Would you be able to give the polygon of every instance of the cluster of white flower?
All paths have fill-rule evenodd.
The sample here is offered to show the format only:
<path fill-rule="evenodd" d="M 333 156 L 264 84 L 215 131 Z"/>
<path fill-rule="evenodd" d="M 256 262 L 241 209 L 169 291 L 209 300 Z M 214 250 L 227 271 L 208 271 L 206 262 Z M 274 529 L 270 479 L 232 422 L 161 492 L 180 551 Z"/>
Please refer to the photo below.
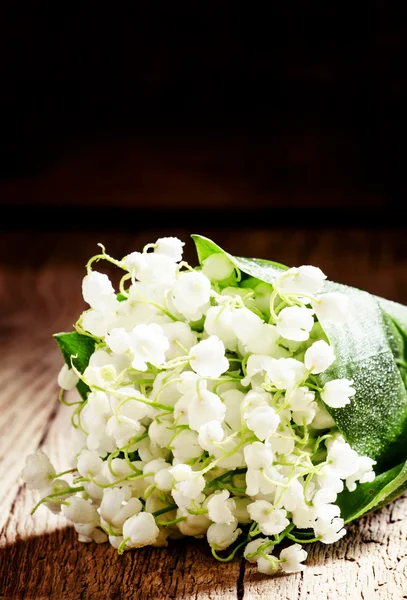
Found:
<path fill-rule="evenodd" d="M 315 539 L 332 544 L 346 533 L 336 498 L 345 486 L 352 492 L 358 483 L 374 480 L 373 459 L 359 455 L 344 441 L 324 405 L 337 409 L 347 405 L 356 392 L 349 379 L 333 379 L 320 388 L 318 376 L 331 366 L 336 359 L 317 318 L 332 319 L 337 323 L 346 318 L 346 297 L 336 293 L 322 293 L 325 276 L 317 267 L 304 266 L 283 271 L 273 286 L 242 275 L 224 253 L 212 254 L 195 270 L 182 260 L 183 243 L 175 238 L 162 238 L 118 262 L 104 252 L 90 260 L 83 284 L 83 297 L 90 307 L 78 320 L 77 331 L 96 339 L 95 350 L 84 373 L 64 365 L 59 375 L 58 384 L 67 391 L 81 380 L 90 388 L 87 399 L 77 403 L 73 418 L 79 444 L 74 459 L 72 485 L 60 478 L 42 451 L 28 458 L 23 475 L 28 487 L 40 489 L 43 503 L 72 521 L 81 541 L 109 542 L 120 551 L 149 545 L 166 546 L 167 540 L 183 536 L 206 537 L 215 557 L 233 544 L 228 560 L 244 545 L 244 556 L 264 573 L 301 571 L 307 554 L 300 544 Z M 124 270 L 118 295 L 107 275 L 91 269 L 95 260 L 107 260 Z M 275 556 L 272 552 L 284 539 L 296 542 Z"/>

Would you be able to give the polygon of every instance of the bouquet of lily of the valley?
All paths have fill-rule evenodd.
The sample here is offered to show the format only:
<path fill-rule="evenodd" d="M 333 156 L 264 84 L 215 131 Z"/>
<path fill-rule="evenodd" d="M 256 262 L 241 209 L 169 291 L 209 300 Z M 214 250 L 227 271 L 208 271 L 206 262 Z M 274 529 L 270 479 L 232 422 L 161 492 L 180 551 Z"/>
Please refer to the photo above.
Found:
<path fill-rule="evenodd" d="M 216 560 L 229 561 L 239 552 L 263 573 L 300 571 L 308 553 L 301 546 L 311 542 L 334 543 L 345 535 L 345 524 L 393 500 L 407 488 L 407 308 L 356 289 L 329 282 L 317 266 L 288 267 L 267 261 L 232 256 L 208 239 L 194 235 L 200 267 L 192 267 L 182 260 L 183 243 L 175 238 L 163 238 L 117 261 L 103 251 L 89 260 L 81 291 L 90 308 L 81 315 L 73 332 L 54 335 L 66 362 L 58 376 L 61 402 L 68 404 L 63 392 L 77 386 L 78 398 L 69 397 L 75 442 L 70 470 L 58 474 L 42 450 L 28 457 L 23 475 L 28 487 L 41 492 L 39 504 L 63 513 L 73 524 L 82 542 L 109 542 L 120 552 L 149 545 L 164 546 L 181 536 L 205 537 Z M 123 272 L 117 291 L 106 274 L 95 269 L 107 260 Z"/>

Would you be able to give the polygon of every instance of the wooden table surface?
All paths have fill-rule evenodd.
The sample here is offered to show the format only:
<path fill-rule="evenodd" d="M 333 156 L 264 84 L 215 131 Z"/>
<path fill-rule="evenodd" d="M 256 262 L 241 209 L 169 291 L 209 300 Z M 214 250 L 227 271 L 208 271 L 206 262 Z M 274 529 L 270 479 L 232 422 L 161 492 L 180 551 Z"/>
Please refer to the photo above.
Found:
<path fill-rule="evenodd" d="M 111 254 L 124 255 L 163 234 L 177 234 L 186 240 L 188 232 L 168 230 L 128 234 L 3 234 L 0 242 L 0 599 L 15 599 L 98 600 L 127 598 L 154 599 L 243 599 L 248 600 L 289 599 L 407 599 L 407 498 L 403 498 L 349 526 L 347 536 L 334 545 L 315 544 L 309 547 L 308 568 L 304 573 L 271 578 L 257 574 L 255 567 L 237 559 L 228 564 L 218 563 L 211 557 L 206 544 L 196 540 L 173 543 L 166 549 L 146 549 L 128 552 L 121 556 L 110 546 L 79 544 L 73 530 L 62 517 L 56 517 L 42 507 L 32 518 L 30 512 L 37 495 L 26 490 L 20 478 L 26 455 L 42 447 L 60 469 L 64 468 L 69 429 L 69 410 L 58 404 L 56 377 L 62 361 L 51 333 L 70 329 L 83 307 L 80 290 L 86 260 L 97 251 L 96 242 L 103 242 Z M 288 264 L 318 264 L 331 278 L 407 304 L 407 244 L 403 230 L 270 230 L 256 231 L 197 231 L 213 238 L 231 252 L 273 259 Z M 191 242 L 187 246 L 187 258 L 194 261 Z"/>

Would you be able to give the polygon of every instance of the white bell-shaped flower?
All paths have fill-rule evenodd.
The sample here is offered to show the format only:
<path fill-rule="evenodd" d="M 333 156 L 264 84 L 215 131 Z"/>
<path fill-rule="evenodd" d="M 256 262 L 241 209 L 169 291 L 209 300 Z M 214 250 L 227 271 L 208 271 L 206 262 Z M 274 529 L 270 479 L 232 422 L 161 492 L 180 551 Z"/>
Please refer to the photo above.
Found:
<path fill-rule="evenodd" d="M 206 382 L 201 382 L 199 375 L 191 371 L 183 371 L 177 379 L 177 388 L 180 393 L 184 395 L 196 392 L 195 391 L 198 383 L 198 380 L 201 386 L 202 385 L 206 386 Z"/>
<path fill-rule="evenodd" d="M 127 545 L 133 548 L 137 548 L 153 544 L 159 535 L 160 531 L 155 522 L 153 515 L 147 512 L 142 512 L 131 517 L 124 522 L 123 527 L 123 539 L 129 538 Z"/>
<path fill-rule="evenodd" d="M 258 522 L 260 531 L 266 535 L 275 535 L 280 533 L 290 524 L 286 516 L 287 512 L 283 509 L 277 509 L 269 502 L 265 500 L 257 500 L 247 506 L 248 510 L 252 520 Z"/>
<path fill-rule="evenodd" d="M 127 269 L 142 283 L 153 283 L 170 282 L 174 281 L 177 267 L 176 262 L 164 254 L 150 253 L 143 253 L 135 252 L 125 257 L 124 262 Z"/>
<path fill-rule="evenodd" d="M 96 434 L 100 434 L 103 430 L 109 417 L 110 417 L 112 413 L 109 396 L 105 393 L 100 391 L 89 393 L 87 402 L 81 412 L 80 419 L 81 424 L 85 431 L 89 433 L 93 432 Z"/>
<path fill-rule="evenodd" d="M 107 488 L 103 490 L 103 498 L 99 508 L 99 512 L 101 516 L 106 522 L 111 523 L 123 504 L 131 498 L 131 491 L 129 487 L 114 488 Z M 142 506 L 140 501 L 140 511 Z"/>
<path fill-rule="evenodd" d="M 194 431 L 186 429 L 181 431 L 172 441 L 170 447 L 175 458 L 182 461 L 188 461 L 201 456 L 203 452 L 198 440 L 198 434 Z"/>
<path fill-rule="evenodd" d="M 259 442 L 255 442 L 244 447 L 244 455 L 246 464 L 249 469 L 255 469 L 266 468 L 273 464 L 273 454 L 272 450 L 269 445 Z"/>
<path fill-rule="evenodd" d="M 280 566 L 277 559 L 272 555 L 267 553 L 267 556 L 260 556 L 257 560 L 257 566 L 258 572 L 267 575 L 272 575 L 276 573 L 276 572 L 280 570 Z"/>
<path fill-rule="evenodd" d="M 123 354 L 127 352 L 130 348 L 131 344 L 131 338 L 128 332 L 123 328 L 113 328 L 110 332 L 106 337 L 106 343 L 111 350 L 115 353 L 119 354 Z"/>
<path fill-rule="evenodd" d="M 160 470 L 167 469 L 171 468 L 171 465 L 165 461 L 164 457 L 160 457 L 146 463 L 143 468 L 143 474 L 145 475 L 144 479 L 148 484 L 152 484 L 154 481 L 155 474 L 159 472 Z M 152 476 L 147 474 L 152 473 Z"/>
<path fill-rule="evenodd" d="M 323 372 L 331 366 L 335 359 L 335 355 L 331 346 L 321 339 L 310 346 L 307 350 L 304 357 L 304 362 L 307 369 L 313 374 L 318 374 Z"/>
<path fill-rule="evenodd" d="M 130 362 L 127 356 L 119 355 L 109 352 L 105 349 L 97 349 L 91 356 L 89 360 L 89 366 L 94 368 L 113 367 L 119 373 L 126 368 L 130 366 Z"/>
<path fill-rule="evenodd" d="M 295 438 L 292 429 L 285 427 L 282 423 L 278 428 L 275 433 L 267 438 L 267 442 L 270 447 L 274 453 L 279 454 L 285 455 L 289 455 L 293 452 L 295 445 Z"/>
<path fill-rule="evenodd" d="M 166 353 L 166 358 L 168 361 L 178 357 L 186 355 L 189 351 L 197 342 L 197 336 L 195 332 L 191 330 L 190 326 L 186 323 L 177 321 L 162 325 L 163 331 L 169 342 L 169 347 Z"/>
<path fill-rule="evenodd" d="M 198 538 L 202 538 L 206 533 L 211 523 L 209 519 L 206 514 L 197 514 L 199 515 L 190 514 L 187 509 L 183 509 L 179 508 L 177 511 L 177 518 L 184 517 L 184 520 L 179 522 L 177 525 L 178 528 L 181 533 L 186 536 L 192 536 Z"/>
<path fill-rule="evenodd" d="M 249 496 L 256 496 L 260 493 L 270 496 L 275 494 L 277 490 L 281 491 L 281 487 L 276 485 L 276 481 L 279 484 L 287 484 L 287 480 L 274 466 L 268 466 L 270 467 L 257 469 L 253 468 L 249 468 L 246 474 L 246 494 Z"/>
<path fill-rule="evenodd" d="M 216 550 L 220 551 L 225 549 L 236 541 L 241 532 L 241 529 L 237 528 L 237 522 L 229 524 L 221 523 L 222 524 L 214 523 L 208 528 L 207 533 L 207 538 L 208 544 Z"/>
<path fill-rule="evenodd" d="M 263 441 L 275 432 L 280 422 L 280 418 L 273 408 L 269 406 L 260 406 L 245 414 L 246 423 L 249 429 L 251 429 L 259 440 Z"/>
<path fill-rule="evenodd" d="M 356 463 L 356 471 L 351 475 L 346 478 L 346 486 L 349 491 L 353 491 L 357 488 L 356 482 L 364 483 L 371 482 L 375 479 L 375 473 L 373 469 L 373 465 L 377 462 L 366 456 L 358 456 Z"/>
<path fill-rule="evenodd" d="M 271 540 L 268 538 L 260 537 L 248 543 L 245 547 L 244 553 L 244 557 L 248 562 L 252 563 L 256 563 L 258 558 L 257 552 L 258 552 L 260 547 L 266 544 Z M 265 550 L 266 555 L 267 554 L 267 550 Z M 256 556 L 249 556 L 253 554 Z"/>
<path fill-rule="evenodd" d="M 313 498 L 313 504 L 317 518 L 321 519 L 325 521 L 329 521 L 336 517 L 340 515 L 340 507 L 332 503 L 336 502 L 337 494 L 332 488 L 323 488 L 318 490 L 315 494 Z"/>
<path fill-rule="evenodd" d="M 78 456 L 77 469 L 80 475 L 85 478 L 92 477 L 94 478 L 102 469 L 103 462 L 99 455 L 96 451 L 90 451 L 84 448 Z"/>
<path fill-rule="evenodd" d="M 78 496 L 69 497 L 69 504 L 63 505 L 62 512 L 66 518 L 74 523 L 83 524 L 91 524 L 95 526 L 99 523 L 99 516 L 95 507 L 93 506 L 83 498 Z"/>
<path fill-rule="evenodd" d="M 305 566 L 301 564 L 307 558 L 308 554 L 305 550 L 303 550 L 300 544 L 297 543 L 282 550 L 279 557 L 280 561 L 282 561 L 280 564 L 280 568 L 287 573 L 294 573 L 303 571 L 305 568 Z"/>
<path fill-rule="evenodd" d="M 40 449 L 36 453 L 28 455 L 25 462 L 25 466 L 22 472 L 22 476 L 28 489 L 38 489 L 40 490 L 49 486 L 56 473 L 55 469 L 47 455 Z"/>
<path fill-rule="evenodd" d="M 78 535 L 78 541 L 82 543 L 89 543 L 94 542 L 99 544 L 107 542 L 108 536 L 104 532 L 90 524 L 80 524 L 74 523 L 74 528 Z"/>
<path fill-rule="evenodd" d="M 163 492 L 170 492 L 172 488 L 173 481 L 173 477 L 170 472 L 169 468 L 165 468 L 156 472 L 154 478 L 154 482 L 159 490 Z"/>
<path fill-rule="evenodd" d="M 271 367 L 273 359 L 269 356 L 263 355 L 251 354 L 247 360 L 246 369 L 246 377 L 240 382 L 244 386 L 252 385 L 252 387 L 260 387 L 264 383 L 266 371 L 267 373 Z"/>
<path fill-rule="evenodd" d="M 310 301 L 319 320 L 332 323 L 339 326 L 346 322 L 349 310 L 350 301 L 347 295 L 337 292 L 329 292 L 318 297 L 315 301 Z"/>
<path fill-rule="evenodd" d="M 214 421 L 223 422 L 225 416 L 226 408 L 219 396 L 205 389 L 201 388 L 199 394 L 194 394 L 191 398 L 188 408 L 188 420 L 190 428 L 195 431 L 199 431 L 204 424 Z"/>
<path fill-rule="evenodd" d="M 186 244 L 179 239 L 175 237 L 164 237 L 158 239 L 155 244 L 154 253 L 162 255 L 169 257 L 172 261 L 177 262 L 182 261 L 183 247 Z"/>
<path fill-rule="evenodd" d="M 51 498 L 46 502 L 44 502 L 44 506 L 50 510 L 54 514 L 59 514 L 63 506 L 60 501 L 67 501 L 69 497 L 75 493 L 67 493 L 66 491 L 70 486 L 66 480 L 59 478 L 52 480 L 48 487 L 41 488 L 41 496 L 44 498 L 52 494 L 52 498 Z M 56 494 L 60 494 L 59 496 Z"/>
<path fill-rule="evenodd" d="M 267 365 L 267 373 L 270 380 L 276 387 L 277 389 L 286 390 L 291 388 L 303 381 L 306 376 L 306 368 L 303 363 L 295 359 L 289 358 L 281 358 L 279 359 L 274 359 Z"/>
<path fill-rule="evenodd" d="M 116 303 L 115 291 L 109 277 L 105 274 L 100 273 L 96 271 L 92 271 L 85 276 L 82 282 L 82 291 L 84 300 L 94 309 L 102 311 L 110 310 Z"/>
<path fill-rule="evenodd" d="M 237 347 L 237 338 L 232 325 L 233 323 L 233 311 L 227 306 L 223 306 L 211 306 L 207 312 L 204 325 L 204 329 L 209 336 L 217 336 L 223 343 L 226 348 L 232 351 L 235 351 Z"/>
<path fill-rule="evenodd" d="M 295 423 L 299 425 L 307 425 L 311 423 L 315 417 L 317 406 L 316 402 L 314 402 L 315 392 L 314 392 L 303 386 L 290 391 L 287 395 L 287 400 L 289 401 L 292 412 L 292 418 Z"/>
<path fill-rule="evenodd" d="M 202 273 L 195 271 L 190 271 L 186 272 L 181 272 L 172 286 L 172 301 L 177 311 L 187 319 L 191 321 L 199 320 L 201 317 L 205 308 L 209 308 L 208 303 L 210 299 L 211 291 L 211 287 L 209 279 Z"/>
<path fill-rule="evenodd" d="M 314 527 L 316 518 L 316 511 L 315 507 L 306 505 L 300 505 L 292 511 L 292 520 L 296 527 L 300 529 L 306 529 Z"/>
<path fill-rule="evenodd" d="M 338 473 L 335 469 L 333 465 L 329 464 L 325 464 L 320 470 L 317 476 L 318 484 L 323 488 L 333 490 L 337 494 L 342 491 L 344 486 L 342 481 Z"/>
<path fill-rule="evenodd" d="M 346 530 L 343 528 L 344 524 L 344 520 L 340 517 L 336 517 L 329 521 L 318 518 L 313 526 L 314 530 L 315 536 L 320 537 L 320 541 L 323 543 L 328 544 L 334 543 L 340 539 L 346 534 Z"/>
<path fill-rule="evenodd" d="M 66 363 L 64 364 L 60 371 L 58 375 L 58 379 L 57 379 L 59 387 L 65 390 L 70 390 L 74 388 L 77 384 L 79 382 L 79 378 L 72 368 L 71 370 Z"/>
<path fill-rule="evenodd" d="M 256 354 L 265 355 L 275 358 L 285 357 L 287 353 L 284 349 L 280 347 L 277 343 L 280 338 L 280 334 L 278 331 L 276 326 L 265 323 L 262 323 L 258 330 L 256 335 L 251 337 L 245 346 L 246 351 Z"/>
<path fill-rule="evenodd" d="M 210 336 L 210 337 L 200 342 L 191 348 L 189 353 L 190 359 L 190 366 L 197 374 L 203 377 L 210 377 L 217 378 L 229 368 L 229 362 L 225 355 L 225 348 L 223 342 L 216 336 Z"/>
<path fill-rule="evenodd" d="M 250 390 L 244 397 L 241 403 L 241 409 L 242 413 L 246 415 L 255 409 L 261 406 L 269 406 L 271 402 L 272 398 L 271 394 L 264 392 L 261 388 Z"/>
<path fill-rule="evenodd" d="M 111 398 L 112 409 L 114 409 L 119 419 L 129 423 L 129 420 L 136 421 L 140 421 L 149 415 L 150 407 L 143 402 L 144 398 L 142 394 L 130 386 L 124 386 L 117 390 Z M 120 403 L 120 408 L 118 407 Z"/>
<path fill-rule="evenodd" d="M 174 435 L 174 430 L 170 429 L 173 423 L 172 421 L 167 420 L 163 420 L 157 421 L 155 420 L 151 422 L 148 430 L 149 438 L 152 444 L 156 444 L 162 448 L 166 448 L 169 444 L 171 439 Z"/>
<path fill-rule="evenodd" d="M 178 463 L 170 469 L 170 472 L 176 482 L 180 482 L 182 481 L 189 480 L 193 476 L 193 472 L 191 466 L 183 463 Z"/>
<path fill-rule="evenodd" d="M 310 309 L 294 306 L 292 307 L 287 307 L 282 309 L 278 316 L 276 325 L 278 334 L 287 340 L 291 340 L 299 342 L 305 341 L 309 338 L 309 334 L 314 324 L 314 320 L 313 315 L 314 311 Z"/>
<path fill-rule="evenodd" d="M 206 482 L 203 476 L 190 470 L 185 469 L 188 465 L 180 464 L 169 469 L 169 471 L 176 481 L 175 487 L 175 491 L 179 492 L 183 496 L 190 499 L 194 499 L 198 497 L 206 486 Z M 176 497 L 173 493 L 173 498 L 177 501 Z"/>
<path fill-rule="evenodd" d="M 111 328 L 114 327 L 117 321 L 117 315 L 115 311 L 93 310 L 92 309 L 82 314 L 81 322 L 82 328 L 96 337 L 103 338 L 107 335 Z"/>
<path fill-rule="evenodd" d="M 150 401 L 155 402 L 161 402 L 168 405 L 174 406 L 181 395 L 178 389 L 178 380 L 183 376 L 172 375 L 167 372 L 169 371 L 162 371 L 156 375 L 152 390 L 148 396 Z"/>
<path fill-rule="evenodd" d="M 204 424 L 200 427 L 199 431 L 198 442 L 202 449 L 207 451 L 212 455 L 217 449 L 216 444 L 222 441 L 224 437 L 224 431 L 219 421 L 214 420 Z"/>
<path fill-rule="evenodd" d="M 236 522 L 233 512 L 236 506 L 234 500 L 230 498 L 230 492 L 226 490 L 221 490 L 223 491 L 216 492 L 209 497 L 206 503 L 210 520 L 216 523 L 222 523 L 231 524 Z"/>
<path fill-rule="evenodd" d="M 327 459 L 330 466 L 339 477 L 343 479 L 354 473 L 357 468 L 358 455 L 356 451 L 351 448 L 349 444 L 344 441 L 343 438 L 338 438 L 333 441 L 328 450 Z"/>
<path fill-rule="evenodd" d="M 154 324 L 146 325 L 142 324 L 135 327 L 131 334 L 131 349 L 133 356 L 132 367 L 143 372 L 148 369 L 147 363 L 157 366 L 162 365 L 165 361 L 165 354 L 169 347 L 169 342 L 161 326 Z"/>
<path fill-rule="evenodd" d="M 111 416 L 106 425 L 106 433 L 115 440 L 118 448 L 120 448 L 129 443 L 132 438 L 142 435 L 145 431 L 145 427 L 141 425 L 140 421 L 126 418 L 117 418 L 116 415 Z"/>
<path fill-rule="evenodd" d="M 305 506 L 304 488 L 298 479 L 292 479 L 289 484 L 288 488 L 283 491 L 282 498 L 282 505 L 287 511 L 292 512 L 301 507 Z"/>
<path fill-rule="evenodd" d="M 352 387 L 353 381 L 345 378 L 341 379 L 332 380 L 326 383 L 321 392 L 321 398 L 325 404 L 332 408 L 342 408 L 351 402 L 350 398 L 356 394 L 356 390 Z"/>
<path fill-rule="evenodd" d="M 127 460 L 119 458 L 115 458 L 110 461 L 110 469 L 108 464 L 105 460 L 103 463 L 101 474 L 105 476 L 108 482 L 113 483 L 120 479 L 120 480 L 130 475 L 134 474 L 134 470 L 131 467 Z M 100 474 L 95 477 L 98 482 L 101 478 Z"/>
<path fill-rule="evenodd" d="M 301 294 L 312 295 L 318 293 L 321 289 L 326 278 L 323 272 L 319 268 L 314 266 L 305 265 L 297 268 L 292 268 L 282 274 L 275 282 L 275 288 L 282 294 L 294 294 L 300 296 Z"/>
<path fill-rule="evenodd" d="M 131 497 L 126 503 L 122 505 L 118 511 L 114 516 L 112 520 L 112 524 L 114 528 L 122 529 L 123 525 L 127 519 L 134 516 L 138 514 L 142 511 L 143 506 L 140 500 L 135 497 Z"/>
<path fill-rule="evenodd" d="M 246 308 L 240 308 L 233 311 L 232 322 L 232 326 L 236 336 L 241 343 L 246 347 L 250 342 L 250 341 L 257 337 L 261 328 L 264 323 L 260 317 L 250 310 Z"/>

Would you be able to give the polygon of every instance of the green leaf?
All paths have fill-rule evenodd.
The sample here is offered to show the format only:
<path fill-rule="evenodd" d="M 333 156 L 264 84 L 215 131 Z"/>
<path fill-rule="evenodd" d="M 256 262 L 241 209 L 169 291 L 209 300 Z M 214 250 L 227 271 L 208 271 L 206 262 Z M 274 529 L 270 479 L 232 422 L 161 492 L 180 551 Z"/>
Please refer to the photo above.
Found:
<path fill-rule="evenodd" d="M 394 500 L 402 494 L 407 488 L 407 467 L 405 462 L 379 475 L 371 483 L 359 484 L 354 492 L 350 492 L 347 490 L 343 491 L 338 497 L 336 501 L 341 510 L 341 516 L 346 523 L 354 520 L 366 513 L 378 509 Z"/>
<path fill-rule="evenodd" d="M 405 386 L 407 389 L 407 307 L 401 305 L 394 302 L 378 298 L 379 304 L 386 322 L 388 333 L 388 338 L 397 364 Z"/>
<path fill-rule="evenodd" d="M 346 294 L 350 301 L 346 324 L 338 326 L 323 319 L 320 322 L 335 351 L 336 359 L 332 366 L 318 378 L 322 386 L 331 379 L 342 378 L 353 379 L 355 388 L 357 392 L 350 404 L 340 409 L 327 408 L 350 445 L 360 454 L 369 456 L 377 461 L 376 472 L 382 472 L 406 460 L 407 456 L 407 393 L 388 336 L 388 328 L 377 298 L 365 292 L 328 281 L 324 291 L 336 291 Z"/>
<path fill-rule="evenodd" d="M 259 280 L 268 283 L 273 284 L 276 278 L 280 276 L 282 272 L 289 268 L 279 263 L 260 259 L 252 259 L 234 256 L 226 252 L 219 246 L 207 238 L 199 235 L 192 235 L 196 248 L 199 261 L 201 265 L 207 257 L 213 254 L 220 253 L 228 257 L 231 262 L 240 270 L 247 275 L 254 277 Z"/>
<path fill-rule="evenodd" d="M 59 333 L 52 336 L 56 339 L 67 365 L 71 368 L 72 362 L 79 372 L 82 374 L 88 365 L 89 360 L 95 349 L 96 341 L 91 337 L 74 332 L 69 332 L 65 333 Z M 80 380 L 76 386 L 82 398 L 85 400 L 90 390 L 88 386 Z M 71 357 L 74 357 L 71 364 Z"/>

